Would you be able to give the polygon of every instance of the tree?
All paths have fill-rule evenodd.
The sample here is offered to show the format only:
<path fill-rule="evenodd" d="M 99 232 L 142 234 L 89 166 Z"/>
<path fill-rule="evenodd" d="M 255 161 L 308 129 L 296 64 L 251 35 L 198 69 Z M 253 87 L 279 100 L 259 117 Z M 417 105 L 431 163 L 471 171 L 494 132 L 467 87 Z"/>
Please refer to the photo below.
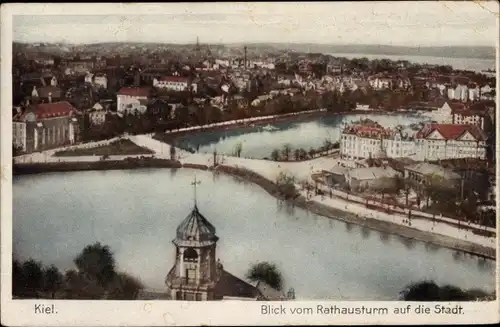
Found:
<path fill-rule="evenodd" d="M 409 202 L 409 195 L 412 188 L 411 181 L 408 180 L 403 178 L 404 177 L 397 176 L 396 179 L 396 187 L 398 190 L 402 190 L 405 196 L 405 205 L 408 206 Z"/>
<path fill-rule="evenodd" d="M 296 161 L 300 160 L 300 156 L 301 152 L 300 154 L 300 149 L 296 149 L 294 152 L 294 156 L 295 160 Z"/>
<path fill-rule="evenodd" d="M 235 146 L 234 150 L 234 154 L 238 157 L 242 156 L 241 155 L 242 149 L 243 147 L 241 142 L 238 142 Z"/>
<path fill-rule="evenodd" d="M 313 148 L 310 148 L 309 153 L 308 151 L 309 156 L 311 159 L 315 157 L 313 156 L 317 153 L 316 152 Z"/>
<path fill-rule="evenodd" d="M 106 286 L 115 276 L 115 261 L 113 255 L 108 245 L 101 245 L 99 242 L 92 245 L 86 246 L 83 250 L 74 260 L 75 265 L 78 267 L 78 271 L 83 274 L 84 277 L 88 279 L 97 281 L 98 285 Z"/>
<path fill-rule="evenodd" d="M 329 139 L 325 139 L 324 142 L 323 147 L 325 151 L 327 151 L 331 149 L 333 145 L 331 141 Z"/>
<path fill-rule="evenodd" d="M 63 283 L 63 275 L 59 272 L 58 268 L 53 265 L 51 265 L 51 266 L 45 269 L 44 272 L 44 283 L 43 287 L 44 291 L 49 293 L 51 294 L 51 298 L 54 299 L 55 297 L 56 292 L 60 289 Z"/>
<path fill-rule="evenodd" d="M 14 157 L 19 155 L 23 153 L 22 147 L 18 146 L 17 145 L 13 143 L 12 146 L 12 156 Z"/>
<path fill-rule="evenodd" d="M 289 159 L 289 157 L 291 152 L 291 148 L 290 143 L 289 145 L 288 143 L 283 146 L 283 151 L 282 149 L 283 156 L 287 162 Z"/>
<path fill-rule="evenodd" d="M 38 291 L 42 289 L 44 279 L 43 268 L 42 264 L 32 259 L 31 259 L 23 263 L 22 268 L 22 272 L 24 283 L 25 289 L 28 293 L 33 295 L 38 298 Z"/>
<path fill-rule="evenodd" d="M 280 172 L 277 177 L 276 179 L 276 183 L 278 187 L 281 194 L 286 198 L 293 198 L 297 196 L 297 191 L 295 187 L 295 177 L 293 176 L 288 175 L 284 172 Z"/>
<path fill-rule="evenodd" d="M 176 149 L 174 145 L 170 145 L 170 158 L 171 160 L 175 160 L 176 154 Z"/>
<path fill-rule="evenodd" d="M 127 274 L 123 273 L 118 273 L 115 277 L 110 287 L 108 294 L 108 299 L 117 300 L 132 300 L 136 299 L 140 290 L 144 288 L 144 285 L 136 278 Z"/>
<path fill-rule="evenodd" d="M 254 282 L 258 281 L 263 282 L 267 284 L 277 290 L 281 291 L 283 288 L 283 277 L 278 269 L 275 264 L 267 262 L 259 262 L 259 263 L 252 265 L 246 274 L 246 278 Z"/>
<path fill-rule="evenodd" d="M 17 260 L 13 258 L 12 273 L 12 289 L 13 295 L 17 296 L 21 296 L 25 288 L 25 281 L 23 271 L 23 265 Z"/>
<path fill-rule="evenodd" d="M 414 283 L 406 287 L 400 294 L 401 298 L 406 301 L 464 301 L 483 300 L 490 296 L 481 290 L 463 290 L 458 287 L 449 285 L 439 286 L 433 281 L 421 281 L 423 282 Z"/>
<path fill-rule="evenodd" d="M 279 150 L 275 149 L 274 149 L 271 154 L 271 159 L 274 161 L 278 161 L 280 157 Z"/>

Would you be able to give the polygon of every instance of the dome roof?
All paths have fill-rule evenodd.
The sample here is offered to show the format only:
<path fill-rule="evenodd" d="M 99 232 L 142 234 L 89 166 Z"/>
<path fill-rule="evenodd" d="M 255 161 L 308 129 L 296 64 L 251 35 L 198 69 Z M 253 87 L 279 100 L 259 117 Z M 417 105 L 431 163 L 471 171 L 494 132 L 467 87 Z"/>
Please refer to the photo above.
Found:
<path fill-rule="evenodd" d="M 180 224 L 177 229 L 177 234 L 176 241 L 186 241 L 203 243 L 210 242 L 215 242 L 219 239 L 216 235 L 216 230 L 214 226 L 200 213 L 196 205 L 195 205 L 192 211 Z"/>

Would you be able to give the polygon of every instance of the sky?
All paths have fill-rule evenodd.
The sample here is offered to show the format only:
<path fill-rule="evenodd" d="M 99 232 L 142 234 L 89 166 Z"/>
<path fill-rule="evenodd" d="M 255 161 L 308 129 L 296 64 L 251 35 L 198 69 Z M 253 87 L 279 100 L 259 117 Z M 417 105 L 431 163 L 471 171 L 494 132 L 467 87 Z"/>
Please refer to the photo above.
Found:
<path fill-rule="evenodd" d="M 23 42 L 63 42 L 67 43 L 130 42 L 193 43 L 198 36 L 201 43 L 244 43 L 261 42 L 343 44 L 375 44 L 413 46 L 479 45 L 495 47 L 498 37 L 499 4 L 495 1 L 482 2 L 476 1 L 458 2 L 409 2 L 349 2 L 287 3 L 184 3 L 162 4 L 67 4 L 37 5 L 11 5 L 13 17 L 13 40 Z"/>

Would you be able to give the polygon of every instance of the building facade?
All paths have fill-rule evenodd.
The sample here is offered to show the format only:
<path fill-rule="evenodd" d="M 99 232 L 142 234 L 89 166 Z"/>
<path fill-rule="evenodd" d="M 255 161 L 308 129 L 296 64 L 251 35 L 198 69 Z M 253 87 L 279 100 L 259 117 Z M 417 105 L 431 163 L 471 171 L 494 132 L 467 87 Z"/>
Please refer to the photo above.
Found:
<path fill-rule="evenodd" d="M 421 161 L 428 161 L 462 158 L 473 158 L 486 159 L 486 135 L 478 125 L 434 124 L 429 124 L 413 135 L 411 130 L 407 134 L 401 131 L 363 125 L 351 125 L 346 127 L 341 134 L 340 145 L 340 154 L 342 158 L 352 160 L 371 158 L 397 158 L 406 157 Z"/>
<path fill-rule="evenodd" d="M 20 113 L 13 118 L 13 143 L 26 153 L 45 150 L 75 143 L 77 141 L 79 133 L 79 126 L 77 116 L 77 110 L 67 102 L 57 102 L 53 103 L 46 103 L 29 106 L 24 112 Z"/>
<path fill-rule="evenodd" d="M 340 142 L 340 153 L 342 158 L 350 159 L 357 160 L 355 159 L 375 158 L 388 157 L 392 158 L 396 157 L 407 157 L 415 154 L 415 143 L 410 134 L 406 135 L 399 131 L 386 129 L 379 127 L 360 125 L 349 125 L 342 131 Z"/>
<path fill-rule="evenodd" d="M 452 120 L 453 124 L 464 124 L 475 125 L 479 126 L 482 130 L 485 130 L 485 115 L 479 112 L 477 112 L 466 110 L 459 110 L 461 111 L 457 111 L 453 112 L 453 118 Z"/>
<path fill-rule="evenodd" d="M 164 76 L 160 78 L 155 78 L 153 81 L 153 86 L 157 88 L 169 90 L 174 91 L 185 91 L 192 90 L 195 94 L 197 91 L 197 83 L 190 83 L 190 79 L 188 77 L 176 76 Z"/>
<path fill-rule="evenodd" d="M 473 158 L 486 159 L 486 135 L 477 125 L 435 124 L 428 124 L 419 131 L 416 137 L 416 146 L 417 160 L 422 161 L 426 160 L 430 161 L 463 158 Z"/>
<path fill-rule="evenodd" d="M 130 113 L 137 114 L 145 113 L 147 109 L 147 104 L 149 100 L 152 91 L 148 88 L 130 87 L 124 87 L 119 90 L 117 97 L 117 110 L 118 114 L 122 115 L 126 113 Z"/>
<path fill-rule="evenodd" d="M 96 103 L 88 112 L 90 124 L 93 125 L 101 125 L 105 123 L 106 119 L 107 112 L 104 108 L 100 103 Z"/>

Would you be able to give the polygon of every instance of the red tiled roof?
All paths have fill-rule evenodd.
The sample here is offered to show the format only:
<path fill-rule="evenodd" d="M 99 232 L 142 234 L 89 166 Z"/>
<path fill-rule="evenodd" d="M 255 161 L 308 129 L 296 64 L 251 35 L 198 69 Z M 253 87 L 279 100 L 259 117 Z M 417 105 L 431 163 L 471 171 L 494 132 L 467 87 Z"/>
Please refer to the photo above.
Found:
<path fill-rule="evenodd" d="M 158 80 L 162 81 L 171 82 L 186 83 L 188 82 L 188 78 L 187 77 L 177 76 L 163 76 Z"/>
<path fill-rule="evenodd" d="M 478 126 L 474 125 L 468 125 L 446 124 L 428 124 L 421 129 L 417 134 L 417 138 L 426 138 L 435 131 L 437 131 L 442 135 L 444 139 L 449 140 L 456 140 L 466 132 L 468 131 L 470 133 L 478 140 L 482 141 L 486 140 L 486 136 L 482 130 Z"/>
<path fill-rule="evenodd" d="M 147 97 L 151 94 L 151 90 L 148 88 L 128 87 L 123 87 L 119 90 L 118 94 L 121 95 L 126 95 L 134 97 Z"/>
<path fill-rule="evenodd" d="M 388 136 L 394 133 L 390 130 L 388 130 L 383 128 L 371 126 L 357 125 L 352 125 L 347 127 L 344 131 L 345 132 L 343 133 L 356 135 L 362 137 L 376 137 L 378 138 L 382 136 Z"/>
<path fill-rule="evenodd" d="M 37 120 L 45 119 L 49 118 L 69 116 L 78 112 L 67 100 L 62 102 L 48 103 L 39 104 L 31 106 L 18 118 L 23 121 L 28 113 L 34 113 Z"/>

